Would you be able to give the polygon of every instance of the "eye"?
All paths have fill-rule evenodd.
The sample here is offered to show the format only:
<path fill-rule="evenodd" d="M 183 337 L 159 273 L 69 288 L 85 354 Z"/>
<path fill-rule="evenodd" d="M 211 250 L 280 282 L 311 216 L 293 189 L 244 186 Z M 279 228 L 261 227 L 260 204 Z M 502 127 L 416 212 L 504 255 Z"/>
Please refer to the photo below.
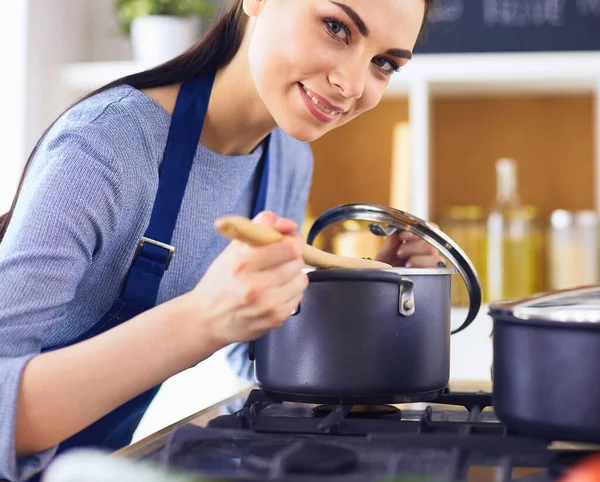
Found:
<path fill-rule="evenodd" d="M 395 72 L 399 72 L 400 68 L 396 63 L 384 57 L 375 57 L 372 61 L 381 71 L 388 75 L 390 75 Z"/>
<path fill-rule="evenodd" d="M 329 18 L 324 20 L 328 33 L 332 36 L 347 43 L 350 36 L 350 32 L 346 25 L 342 22 L 334 19 Z"/>

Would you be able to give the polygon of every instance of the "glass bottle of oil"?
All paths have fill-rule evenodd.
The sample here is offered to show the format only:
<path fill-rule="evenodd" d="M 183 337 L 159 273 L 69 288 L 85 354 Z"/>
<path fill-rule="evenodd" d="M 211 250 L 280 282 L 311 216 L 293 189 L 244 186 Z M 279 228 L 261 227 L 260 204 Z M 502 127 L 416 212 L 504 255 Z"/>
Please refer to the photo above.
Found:
<path fill-rule="evenodd" d="M 520 298 L 531 294 L 534 283 L 533 243 L 531 233 L 531 222 L 523 208 L 518 194 L 516 164 L 512 159 L 502 158 L 497 161 L 496 166 L 497 185 L 495 201 L 489 213 L 487 223 L 487 299 L 491 302 L 504 299 Z"/>

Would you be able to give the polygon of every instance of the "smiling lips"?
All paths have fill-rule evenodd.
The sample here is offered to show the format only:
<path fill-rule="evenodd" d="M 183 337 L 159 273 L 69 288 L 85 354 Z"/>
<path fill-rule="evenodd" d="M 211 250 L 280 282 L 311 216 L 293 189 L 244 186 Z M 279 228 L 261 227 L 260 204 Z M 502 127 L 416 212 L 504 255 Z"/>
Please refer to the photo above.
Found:
<path fill-rule="evenodd" d="M 299 83 L 301 90 L 302 97 L 310 111 L 316 119 L 322 122 L 330 122 L 344 112 L 342 109 L 330 103 L 325 99 L 307 88 L 303 84 Z"/>

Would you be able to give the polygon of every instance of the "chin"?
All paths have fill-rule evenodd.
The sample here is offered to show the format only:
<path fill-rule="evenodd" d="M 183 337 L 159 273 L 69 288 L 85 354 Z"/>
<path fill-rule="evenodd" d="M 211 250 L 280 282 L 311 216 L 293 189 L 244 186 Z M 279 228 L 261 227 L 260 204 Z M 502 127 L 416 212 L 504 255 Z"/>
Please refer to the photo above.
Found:
<path fill-rule="evenodd" d="M 285 133 L 299 141 L 309 143 L 318 139 L 336 127 L 336 125 L 330 125 L 326 127 L 322 125 L 320 126 L 315 125 L 305 120 L 299 120 L 298 118 L 292 119 L 288 118 L 277 123 L 278 127 L 284 131 Z"/>

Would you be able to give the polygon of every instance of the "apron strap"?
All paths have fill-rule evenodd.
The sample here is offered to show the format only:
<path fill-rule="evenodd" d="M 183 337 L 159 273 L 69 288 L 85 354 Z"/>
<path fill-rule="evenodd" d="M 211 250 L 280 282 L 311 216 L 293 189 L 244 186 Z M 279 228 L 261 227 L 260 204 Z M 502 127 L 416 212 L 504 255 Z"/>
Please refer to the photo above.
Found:
<path fill-rule="evenodd" d="M 262 156 L 258 166 L 258 174 L 260 177 L 260 183 L 257 195 L 254 204 L 252 212 L 252 218 L 256 217 L 261 212 L 265 210 L 266 206 L 268 183 L 268 178 L 270 159 L 270 145 L 271 135 L 269 134 L 264 145 L 264 148 Z"/>
<path fill-rule="evenodd" d="M 169 132 L 160 173 L 160 179 L 156 198 L 145 237 L 170 245 L 189 176 L 194 161 L 208 106 L 215 74 L 211 73 L 196 80 L 183 83 L 177 98 Z"/>
<path fill-rule="evenodd" d="M 171 244 L 180 208 L 197 149 L 216 73 L 209 73 L 197 79 L 184 82 L 180 89 L 172 117 L 159 178 L 159 185 L 148 227 L 138 246 L 122 290 L 120 299 L 146 309 L 155 306 L 162 277 L 168 268 L 175 249 Z M 268 138 L 259 165 L 260 185 L 253 209 L 253 217 L 265 209 L 268 183 L 269 155 L 269 143 Z"/>
<path fill-rule="evenodd" d="M 148 227 L 138 246 L 121 295 L 121 300 L 146 308 L 153 307 L 156 303 L 161 280 L 171 260 L 175 249 L 171 242 L 181 204 L 195 156 L 209 101 L 215 74 L 210 73 L 192 81 L 187 81 L 182 84 L 177 97 L 159 175 L 159 184 Z"/>

